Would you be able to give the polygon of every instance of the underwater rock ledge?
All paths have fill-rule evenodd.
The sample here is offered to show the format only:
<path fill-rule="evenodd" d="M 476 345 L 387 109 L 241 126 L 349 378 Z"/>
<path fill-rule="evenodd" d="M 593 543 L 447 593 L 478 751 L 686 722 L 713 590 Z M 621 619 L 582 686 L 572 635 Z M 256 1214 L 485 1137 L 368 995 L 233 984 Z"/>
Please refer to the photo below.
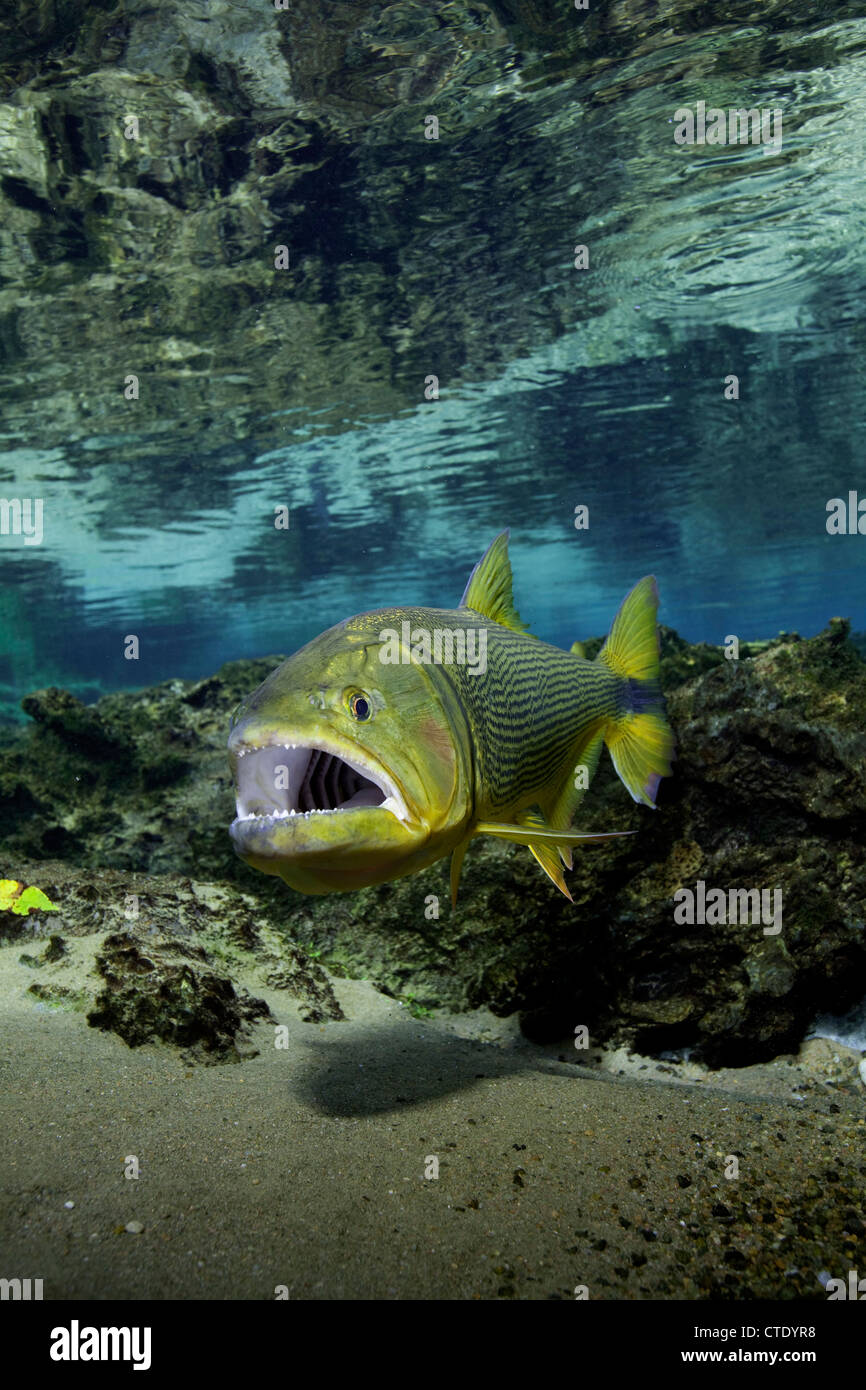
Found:
<path fill-rule="evenodd" d="M 21 881 L 45 883 L 58 906 L 52 912 L 0 913 L 0 942 L 13 952 L 24 943 L 30 948 L 17 955 L 17 963 L 31 979 L 25 992 L 48 1007 L 85 1013 L 89 1026 L 116 1034 L 131 1047 L 158 1041 L 177 1047 L 188 1064 L 236 1062 L 258 1055 L 249 1030 L 257 1021 L 277 1022 L 258 990 L 279 991 L 270 1001 L 305 1024 L 342 1020 L 345 1016 L 327 974 L 317 962 L 271 929 L 254 898 L 229 885 L 203 883 L 172 875 L 157 876 L 105 870 L 95 874 L 57 861 L 15 862 Z"/>
<path fill-rule="evenodd" d="M 355 894 L 307 898 L 246 868 L 233 854 L 227 831 L 234 803 L 224 749 L 229 712 L 280 660 L 232 662 L 202 682 L 172 681 L 137 693 L 109 695 L 88 707 L 58 689 L 35 692 L 21 702 L 34 724 L 0 750 L 0 872 L 37 882 L 60 907 L 60 913 L 26 918 L 29 933 L 65 932 L 64 901 L 89 902 L 90 927 L 78 912 L 76 932 L 118 929 L 119 876 L 142 875 L 140 891 L 164 899 L 173 874 L 205 881 L 230 915 L 241 901 L 257 922 L 268 922 L 268 956 L 303 972 L 306 946 L 332 970 L 366 978 L 415 1010 L 488 1008 L 500 1016 L 520 1011 L 524 1032 L 540 1041 L 559 1039 L 585 1023 L 594 1044 L 617 1041 L 647 1054 L 685 1047 L 710 1065 L 741 1065 L 795 1050 L 817 1011 L 842 1012 L 866 993 L 866 664 L 850 641 L 848 622 L 838 619 L 808 641 L 789 633 L 765 644 L 741 645 L 739 660 L 727 660 L 721 648 L 690 644 L 662 629 L 662 679 L 677 740 L 677 761 L 655 815 L 631 803 L 606 760 L 587 795 L 580 821 L 588 828 L 636 829 L 638 835 L 583 850 L 568 878 L 574 906 L 557 894 L 524 850 L 479 841 L 469 848 L 457 912 L 449 911 L 445 866 Z M 760 923 L 681 924 L 674 920 L 674 893 L 702 881 L 710 888 L 782 890 L 782 930 L 767 935 Z M 63 861 L 64 883 L 36 877 L 39 861 Z M 22 919 L 0 914 L 0 933 L 22 933 Z M 195 919 L 186 914 L 185 940 L 195 939 Z M 262 950 L 251 930 L 248 949 Z"/>

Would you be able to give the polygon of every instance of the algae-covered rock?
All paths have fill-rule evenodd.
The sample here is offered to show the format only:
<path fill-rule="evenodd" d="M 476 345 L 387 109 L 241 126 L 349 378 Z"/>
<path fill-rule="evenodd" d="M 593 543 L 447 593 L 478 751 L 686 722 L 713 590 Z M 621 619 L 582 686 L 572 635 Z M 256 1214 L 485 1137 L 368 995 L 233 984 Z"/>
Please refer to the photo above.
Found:
<path fill-rule="evenodd" d="M 54 964 L 63 959 L 67 953 L 67 947 L 62 937 L 58 934 L 52 934 L 48 943 L 38 958 L 24 952 L 19 958 L 19 962 L 31 968 L 40 968 L 46 964 Z"/>
<path fill-rule="evenodd" d="M 110 743 L 78 740 L 66 727 L 45 720 L 0 751 L 0 822 L 5 871 L 39 883 L 62 910 L 52 929 L 67 930 L 60 887 L 33 862 L 16 871 L 20 858 L 54 857 L 100 869 L 89 913 L 102 929 L 119 919 L 106 910 L 106 871 L 125 870 L 150 904 L 161 901 L 162 873 L 217 880 L 207 905 L 193 885 L 173 886 L 160 920 L 163 931 L 183 895 L 186 940 L 212 934 L 223 913 L 246 950 L 271 952 L 273 983 L 301 978 L 312 965 L 302 953 L 297 977 L 273 947 L 281 936 L 287 952 L 308 946 L 330 967 L 365 978 L 417 1009 L 487 1007 L 501 1015 L 520 1011 L 526 1033 L 550 1041 L 586 1025 L 594 1044 L 613 1038 L 650 1053 L 686 1047 L 713 1063 L 744 1064 L 795 1049 L 816 1012 L 842 1012 L 866 991 L 866 664 L 847 639 L 847 624 L 835 619 L 821 635 L 804 641 L 791 633 L 727 659 L 722 648 L 692 647 L 665 629 L 661 666 L 678 747 L 674 775 L 663 783 L 657 813 L 634 805 L 605 757 L 580 814 L 584 828 L 635 829 L 630 839 L 589 846 L 575 856 L 568 904 L 520 847 L 476 840 L 467 854 L 457 911 L 451 913 L 445 863 L 416 876 L 354 893 L 307 899 L 235 859 L 226 830 L 235 810 L 225 754 L 228 714 L 278 660 L 230 664 L 206 681 L 169 683 L 137 694 L 105 696 L 89 712 Z M 677 921 L 675 895 L 701 884 L 709 890 L 781 893 L 780 931 L 769 921 Z M 147 772 L 172 747 L 183 747 L 183 763 L 165 783 Z M 307 991 L 308 1018 L 337 1006 Z M 54 699 L 52 708 L 81 725 L 81 712 Z"/>
<path fill-rule="evenodd" d="M 207 1060 L 240 1060 L 238 1046 L 245 1023 L 270 1015 L 264 1000 L 238 996 L 229 978 L 211 969 L 208 955 L 201 947 L 179 942 L 148 944 L 128 931 L 107 936 L 95 964 L 106 983 L 87 1019 L 92 1027 L 114 1031 L 132 1047 L 160 1038 Z"/>
<path fill-rule="evenodd" d="M 22 708 L 26 714 L 67 743 L 101 759 L 118 759 L 131 752 L 131 744 L 118 731 L 110 729 L 95 710 L 74 697 L 70 692 L 53 687 L 28 694 L 22 701 Z"/>
<path fill-rule="evenodd" d="M 172 681 L 139 693 L 106 696 L 93 706 L 85 706 L 63 690 L 40 691 L 26 697 L 21 705 L 37 724 L 29 739 L 10 741 L 0 755 L 0 836 L 7 852 L 27 857 L 82 859 L 95 868 L 145 869 L 158 874 L 181 870 L 202 878 L 218 875 L 238 876 L 225 837 L 225 815 L 231 804 L 230 780 L 225 755 L 226 723 L 232 708 L 277 665 L 278 657 L 230 663 L 205 683 Z M 205 785 L 210 808 L 201 804 Z"/>
<path fill-rule="evenodd" d="M 243 1039 L 243 1026 L 261 1013 L 257 992 L 261 987 L 285 992 L 286 1000 L 303 1023 L 339 1022 L 345 1017 L 325 969 L 302 948 L 272 929 L 258 899 L 231 886 L 164 875 L 131 874 L 113 870 L 91 872 L 58 861 L 18 865 L 23 876 L 39 875 L 55 895 L 57 918 L 38 912 L 0 928 L 0 944 L 20 940 L 44 944 L 38 955 L 31 949 L 18 956 L 18 963 L 49 977 L 28 991 L 48 1003 L 86 1011 L 133 1045 L 153 1037 L 190 1050 L 192 1059 L 230 1061 L 249 1054 Z M 104 979 L 95 998 L 94 978 Z M 68 988 L 68 976 L 76 976 L 76 987 Z M 238 987 L 240 977 L 249 988 Z"/>

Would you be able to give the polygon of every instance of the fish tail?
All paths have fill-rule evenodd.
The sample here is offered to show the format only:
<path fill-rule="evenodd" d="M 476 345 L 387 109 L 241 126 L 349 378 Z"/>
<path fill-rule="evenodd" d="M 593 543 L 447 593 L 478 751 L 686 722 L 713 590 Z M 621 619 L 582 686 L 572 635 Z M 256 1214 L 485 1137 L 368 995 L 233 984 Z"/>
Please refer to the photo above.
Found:
<path fill-rule="evenodd" d="M 674 748 L 673 735 L 665 715 L 664 699 L 660 690 L 659 645 L 657 621 L 659 595 L 655 577 L 649 576 L 640 580 L 623 602 L 615 618 L 606 642 L 596 660 L 621 680 L 621 709 L 605 726 L 604 738 L 619 776 L 635 801 L 653 807 L 660 779 L 670 774 Z"/>

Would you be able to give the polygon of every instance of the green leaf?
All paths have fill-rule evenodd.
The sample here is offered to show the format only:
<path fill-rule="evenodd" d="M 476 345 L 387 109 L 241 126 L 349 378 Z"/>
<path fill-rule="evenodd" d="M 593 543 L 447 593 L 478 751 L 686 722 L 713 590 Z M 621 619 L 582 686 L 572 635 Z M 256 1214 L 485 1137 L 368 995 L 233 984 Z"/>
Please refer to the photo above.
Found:
<path fill-rule="evenodd" d="M 0 910 L 9 910 L 20 893 L 22 886 L 18 881 L 2 879 L 0 882 Z"/>
<path fill-rule="evenodd" d="M 59 910 L 40 889 L 31 886 L 26 888 L 12 905 L 12 912 L 21 915 L 26 915 L 32 910 L 55 911 Z"/>

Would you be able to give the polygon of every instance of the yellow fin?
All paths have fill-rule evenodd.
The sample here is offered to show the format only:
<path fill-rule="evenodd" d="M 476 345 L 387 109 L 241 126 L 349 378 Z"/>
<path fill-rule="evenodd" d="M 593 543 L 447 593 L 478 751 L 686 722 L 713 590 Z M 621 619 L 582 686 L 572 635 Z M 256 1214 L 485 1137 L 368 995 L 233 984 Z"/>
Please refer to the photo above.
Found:
<path fill-rule="evenodd" d="M 548 829 L 543 830 L 517 823 L 478 822 L 473 830 L 476 835 L 485 834 L 522 844 L 528 847 L 538 844 L 549 845 L 558 849 L 560 845 L 578 845 L 583 842 L 598 841 L 635 834 L 635 831 L 606 832 L 586 832 L 580 833 L 573 830 L 559 831 Z"/>
<path fill-rule="evenodd" d="M 550 829 L 541 814 L 528 811 L 523 813 L 519 821 L 513 824 L 486 822 L 478 822 L 475 827 L 474 834 L 486 834 L 525 845 L 529 848 L 545 872 L 569 900 L 573 901 L 565 883 L 558 857 L 562 848 L 588 841 L 599 841 L 637 833 L 632 831 L 616 832 L 591 832 L 559 831 Z"/>
<path fill-rule="evenodd" d="M 563 852 L 561 848 L 552 847 L 546 844 L 530 844 L 529 849 L 544 871 L 560 891 L 571 901 L 574 901 L 566 885 L 560 860 Z M 531 812 L 525 812 L 520 818 L 520 823 L 529 827 L 545 830 L 549 828 L 542 816 Z M 570 858 L 570 848 L 568 852 Z"/>
<path fill-rule="evenodd" d="M 585 647 L 583 643 L 579 641 L 574 641 L 569 650 L 571 653 L 585 659 Z"/>
<path fill-rule="evenodd" d="M 660 779 L 670 774 L 674 747 L 673 735 L 664 713 L 664 704 L 659 685 L 659 643 L 656 617 L 659 599 L 655 578 L 648 576 L 639 581 L 620 607 L 607 640 L 596 660 L 623 681 L 623 712 L 607 725 L 604 737 L 617 772 L 635 801 L 653 807 Z"/>
<path fill-rule="evenodd" d="M 573 901 L 565 883 L 558 857 L 571 846 L 587 841 L 598 841 L 635 834 L 635 831 L 610 832 L 590 832 L 558 831 L 550 829 L 540 814 L 525 811 L 518 823 L 478 822 L 468 836 L 453 850 L 450 868 L 450 881 L 452 908 L 456 906 L 463 860 L 470 840 L 474 835 L 485 834 L 522 844 L 529 848 L 545 872 L 569 900 Z"/>
<path fill-rule="evenodd" d="M 601 730 L 591 736 L 584 745 L 575 752 L 574 765 L 570 770 L 548 817 L 550 828 L 554 830 L 566 830 L 571 826 L 576 811 L 597 769 L 605 735 Z M 561 846 L 558 851 L 566 868 L 571 869 L 573 861 L 570 846 Z M 578 770 L 585 770 L 585 776 L 578 777 Z"/>
<path fill-rule="evenodd" d="M 459 606 L 469 608 L 517 632 L 528 633 L 528 628 L 518 614 L 513 602 L 513 578 L 508 553 L 508 530 L 498 535 L 472 571 Z"/>
<path fill-rule="evenodd" d="M 657 623 L 659 596 L 654 576 L 645 576 L 627 595 L 615 616 L 609 635 L 596 660 L 603 663 L 618 676 L 641 681 L 659 678 L 659 643 Z"/>
<path fill-rule="evenodd" d="M 605 739 L 617 772 L 635 801 L 656 808 L 655 796 L 662 776 L 670 775 L 674 744 L 672 732 L 663 713 L 657 711 L 631 715 L 624 724 L 609 724 Z"/>
<path fill-rule="evenodd" d="M 471 837 L 470 835 L 453 850 L 450 868 L 450 884 L 452 909 L 456 908 L 462 864 Z"/>

